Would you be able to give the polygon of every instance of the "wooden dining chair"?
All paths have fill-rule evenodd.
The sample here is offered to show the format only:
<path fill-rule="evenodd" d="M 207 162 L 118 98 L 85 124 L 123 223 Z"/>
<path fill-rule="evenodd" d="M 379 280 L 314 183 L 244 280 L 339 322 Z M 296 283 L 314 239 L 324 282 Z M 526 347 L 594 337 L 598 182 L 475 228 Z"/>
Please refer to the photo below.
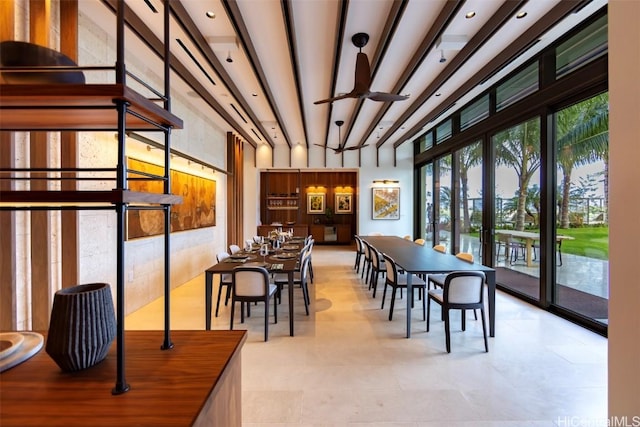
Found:
<path fill-rule="evenodd" d="M 364 283 L 369 283 L 369 279 L 371 264 L 371 254 L 370 245 L 366 240 L 362 240 L 363 245 L 364 253 L 363 252 L 364 258 L 361 274 L 361 278 L 366 278 Z"/>
<path fill-rule="evenodd" d="M 434 289 L 439 288 L 443 288 L 447 277 L 451 273 L 443 273 L 441 274 L 432 274 L 428 275 L 428 289 L 432 283 Z M 455 255 L 457 258 L 470 263 L 474 263 L 474 255 L 470 253 L 465 252 L 461 252 Z M 474 317 L 476 321 L 478 319 L 476 310 L 474 310 Z"/>
<path fill-rule="evenodd" d="M 306 246 L 301 253 L 300 262 L 299 261 L 300 267 L 298 271 L 294 272 L 293 284 L 294 286 L 299 285 L 302 290 L 306 315 L 309 316 L 309 310 L 310 300 L 308 287 L 311 256 L 310 252 Z M 288 274 L 282 273 L 278 273 L 273 276 L 273 282 L 278 288 L 278 301 L 281 302 L 281 296 L 284 286 L 288 286 L 289 284 Z"/>
<path fill-rule="evenodd" d="M 226 286 L 225 301 L 225 306 L 227 306 L 231 295 L 232 278 L 231 274 L 226 273 L 220 275 L 220 281 L 218 291 L 215 313 L 215 317 L 218 317 L 221 296 L 222 288 Z M 222 252 L 215 255 L 218 263 L 222 262 L 230 256 L 227 252 Z"/>
<path fill-rule="evenodd" d="M 370 250 L 371 262 L 371 271 L 369 285 L 369 290 L 373 289 L 372 297 L 375 298 L 376 294 L 377 286 L 380 274 L 382 274 L 384 279 L 386 275 L 386 264 L 384 259 L 381 253 L 373 246 L 369 245 Z"/>
<path fill-rule="evenodd" d="M 386 296 L 387 287 L 391 287 L 392 290 L 389 314 L 389 321 L 393 320 L 392 319 L 395 302 L 396 294 L 397 289 L 407 289 L 407 274 L 399 274 L 397 266 L 395 262 L 391 257 L 384 253 L 382 253 L 386 267 L 386 277 L 382 300 L 381 309 L 384 309 L 384 304 Z M 412 291 L 417 289 L 425 291 L 426 287 L 425 282 L 419 277 L 414 275 L 412 278 Z M 411 304 L 412 308 L 414 304 L 414 299 L 413 295 L 407 295 L 407 304 Z M 422 298 L 423 312 L 423 321 L 425 318 L 425 303 L 426 297 Z"/>
<path fill-rule="evenodd" d="M 362 241 L 359 236 L 355 235 L 354 234 L 354 238 L 356 245 L 356 254 L 355 259 L 354 268 L 356 271 L 356 273 L 359 273 L 360 266 L 362 258 L 362 256 L 364 252 L 363 245 Z"/>
<path fill-rule="evenodd" d="M 428 290 L 427 301 L 426 331 L 429 332 L 430 326 L 430 309 L 431 301 L 433 301 L 441 306 L 443 318 L 445 325 L 446 349 L 449 354 L 451 350 L 450 325 L 450 310 L 461 310 L 461 324 L 463 332 L 466 328 L 466 324 L 465 313 L 467 309 L 480 310 L 481 314 L 485 351 L 488 352 L 488 346 L 484 308 L 484 286 L 485 276 L 482 272 L 463 271 L 449 273 L 446 278 L 442 289 Z"/>
<path fill-rule="evenodd" d="M 270 283 L 270 279 L 268 271 L 264 267 L 256 266 L 237 266 L 232 273 L 232 301 L 230 321 L 230 330 L 233 330 L 235 307 L 236 302 L 240 302 L 241 310 L 241 323 L 244 323 L 244 311 L 245 303 L 256 302 L 265 302 L 264 330 L 264 341 L 268 341 L 269 309 L 269 303 L 272 298 L 274 302 L 274 323 L 277 323 L 277 302 L 274 296 L 278 290 L 277 285 Z"/>
<path fill-rule="evenodd" d="M 437 251 L 442 253 L 446 253 L 446 246 L 441 244 L 436 244 L 438 245 L 433 246 L 433 249 Z"/>

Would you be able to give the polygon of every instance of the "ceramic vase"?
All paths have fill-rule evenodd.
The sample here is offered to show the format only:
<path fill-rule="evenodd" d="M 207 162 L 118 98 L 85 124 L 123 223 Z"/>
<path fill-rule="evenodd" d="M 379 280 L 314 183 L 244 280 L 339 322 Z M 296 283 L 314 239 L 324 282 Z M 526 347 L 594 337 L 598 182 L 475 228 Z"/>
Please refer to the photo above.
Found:
<path fill-rule="evenodd" d="M 105 283 L 92 283 L 62 289 L 55 293 L 45 350 L 49 355 L 64 372 L 72 372 L 88 368 L 100 362 L 106 357 L 112 342 L 116 335 L 116 320 L 110 285 Z"/>

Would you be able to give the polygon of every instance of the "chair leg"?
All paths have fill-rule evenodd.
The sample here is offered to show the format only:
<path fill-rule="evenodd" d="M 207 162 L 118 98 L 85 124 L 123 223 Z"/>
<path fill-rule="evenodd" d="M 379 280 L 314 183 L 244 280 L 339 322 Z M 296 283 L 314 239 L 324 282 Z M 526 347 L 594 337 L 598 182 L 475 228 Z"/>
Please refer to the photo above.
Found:
<path fill-rule="evenodd" d="M 221 283 L 218 290 L 217 300 L 216 304 L 215 317 L 218 317 L 220 301 L 221 297 L 222 285 Z"/>
<path fill-rule="evenodd" d="M 230 323 L 230 330 L 233 330 L 234 318 L 235 306 L 235 302 L 233 299 L 231 303 Z"/>
<path fill-rule="evenodd" d="M 264 329 L 264 342 L 268 341 L 268 325 L 269 323 L 268 319 L 269 315 L 269 305 L 268 296 L 265 302 L 265 310 Z"/>
<path fill-rule="evenodd" d="M 481 309 L 482 326 L 483 330 L 483 335 L 485 348 L 485 352 L 488 352 L 488 343 L 486 329 L 486 324 L 485 320 L 484 309 Z"/>
<path fill-rule="evenodd" d="M 277 314 L 277 304 L 275 300 L 275 298 L 273 298 L 274 300 L 274 322 L 276 325 L 278 321 Z"/>
<path fill-rule="evenodd" d="M 427 301 L 427 305 L 426 324 L 426 331 L 429 332 L 430 318 L 430 311 L 431 299 L 427 297 L 426 296 Z"/>
<path fill-rule="evenodd" d="M 396 292 L 397 288 L 393 286 L 393 290 L 391 298 L 389 316 L 389 321 L 391 321 L 392 320 L 393 312 L 395 301 Z"/>
<path fill-rule="evenodd" d="M 462 329 L 462 331 L 465 331 L 466 329 L 466 310 L 462 309 L 464 310 L 461 310 Z"/>
<path fill-rule="evenodd" d="M 423 322 L 425 319 L 425 306 L 426 292 L 423 298 L 422 297 L 423 313 Z M 422 289 L 421 287 L 420 290 Z"/>
<path fill-rule="evenodd" d="M 305 311 L 307 316 L 309 315 L 309 306 L 310 302 L 309 300 L 308 289 L 305 283 L 304 285 L 300 285 L 302 286 L 303 298 L 305 307 Z"/>
<path fill-rule="evenodd" d="M 384 309 L 384 305 L 386 297 L 387 289 L 387 284 L 385 280 L 385 285 L 384 287 L 382 301 L 381 305 L 381 309 Z"/>
<path fill-rule="evenodd" d="M 443 305 L 443 310 L 445 326 L 446 345 L 446 349 L 447 353 L 450 353 L 451 349 L 450 342 L 450 321 L 449 310 L 444 308 L 444 306 Z"/>

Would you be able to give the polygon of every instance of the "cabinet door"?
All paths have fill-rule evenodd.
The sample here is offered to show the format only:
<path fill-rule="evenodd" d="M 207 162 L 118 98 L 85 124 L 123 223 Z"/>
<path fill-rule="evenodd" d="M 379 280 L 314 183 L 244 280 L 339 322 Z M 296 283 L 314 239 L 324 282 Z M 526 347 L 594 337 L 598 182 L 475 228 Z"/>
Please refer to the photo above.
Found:
<path fill-rule="evenodd" d="M 324 241 L 324 225 L 312 225 L 308 228 L 310 229 L 310 233 L 313 237 L 316 243 L 323 243 Z"/>
<path fill-rule="evenodd" d="M 350 243 L 351 241 L 351 227 L 348 225 L 341 225 L 337 226 L 337 241 L 340 243 Z"/>

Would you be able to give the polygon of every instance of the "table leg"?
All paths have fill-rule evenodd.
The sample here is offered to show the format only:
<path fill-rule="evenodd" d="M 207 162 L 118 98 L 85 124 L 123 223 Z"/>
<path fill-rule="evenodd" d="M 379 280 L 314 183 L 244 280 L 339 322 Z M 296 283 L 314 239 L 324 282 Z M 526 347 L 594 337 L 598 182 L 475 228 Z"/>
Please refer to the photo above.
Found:
<path fill-rule="evenodd" d="M 288 284 L 289 292 L 288 290 L 289 300 L 289 318 L 290 336 L 294 336 L 294 304 L 293 300 L 294 296 L 294 274 L 292 271 L 288 273 Z"/>
<path fill-rule="evenodd" d="M 212 298 L 212 289 L 213 273 L 205 272 L 205 330 L 211 330 L 211 320 Z"/>
<path fill-rule="evenodd" d="M 525 242 L 526 252 L 526 263 L 527 267 L 533 267 L 532 254 L 533 240 L 528 238 L 527 238 Z"/>
<path fill-rule="evenodd" d="M 496 294 L 496 288 L 495 271 L 487 271 L 485 273 L 488 290 L 488 296 L 489 318 L 489 333 L 490 337 L 495 337 L 495 326 L 496 304 L 495 300 Z"/>
<path fill-rule="evenodd" d="M 407 277 L 407 285 L 406 304 L 407 308 L 406 309 L 406 337 L 410 339 L 411 333 L 411 303 L 413 294 L 412 291 L 412 274 L 407 271 L 406 273 Z M 426 298 L 426 295 L 422 296 Z"/>

